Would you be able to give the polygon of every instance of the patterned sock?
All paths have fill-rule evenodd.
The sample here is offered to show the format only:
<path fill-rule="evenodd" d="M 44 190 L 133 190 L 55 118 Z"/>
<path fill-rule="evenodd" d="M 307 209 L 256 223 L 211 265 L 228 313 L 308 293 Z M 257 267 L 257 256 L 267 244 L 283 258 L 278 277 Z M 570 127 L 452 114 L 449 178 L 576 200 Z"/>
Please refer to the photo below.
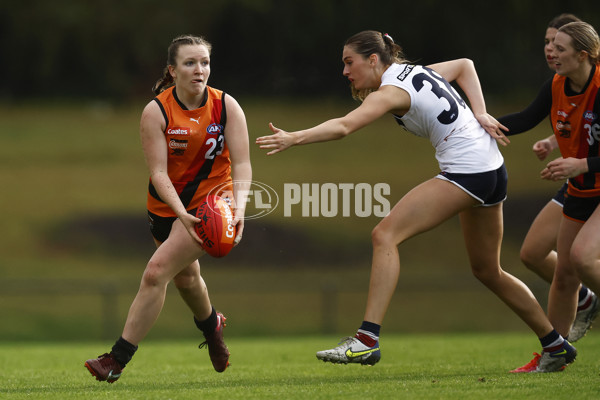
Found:
<path fill-rule="evenodd" d="M 565 340 L 557 331 L 553 329 L 549 334 L 539 339 L 544 351 L 547 352 L 553 352 L 560 349 L 562 347 Z"/>
<path fill-rule="evenodd" d="M 579 294 L 577 311 L 585 310 L 586 309 L 591 305 L 592 301 L 592 292 L 586 287 L 582 285 Z"/>
<path fill-rule="evenodd" d="M 123 369 L 129 361 L 130 361 L 137 350 L 138 346 L 132 344 L 120 337 L 116 342 L 112 348 L 111 352 L 116 360 L 120 365 Z"/>
<path fill-rule="evenodd" d="M 205 337 L 213 334 L 217 326 L 218 322 L 217 315 L 216 311 L 214 307 L 212 307 L 212 311 L 210 315 L 206 320 L 202 321 L 198 321 L 194 315 L 194 321 L 196 325 L 203 333 Z"/>
<path fill-rule="evenodd" d="M 379 335 L 381 326 L 377 324 L 366 321 L 363 321 L 355 336 L 358 339 L 364 344 L 369 347 L 375 346 L 379 339 Z"/>

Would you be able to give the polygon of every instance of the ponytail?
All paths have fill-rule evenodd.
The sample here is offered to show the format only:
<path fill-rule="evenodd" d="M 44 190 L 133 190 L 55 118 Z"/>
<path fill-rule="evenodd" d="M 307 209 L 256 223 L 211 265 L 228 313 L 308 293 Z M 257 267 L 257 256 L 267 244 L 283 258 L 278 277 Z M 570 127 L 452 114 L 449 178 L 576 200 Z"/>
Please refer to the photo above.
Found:
<path fill-rule="evenodd" d="M 165 67 L 163 72 L 163 76 L 156 81 L 156 82 L 152 88 L 153 93 L 156 95 L 160 94 L 162 92 L 168 88 L 174 85 L 174 81 L 172 76 L 169 71 L 168 67 Z"/>

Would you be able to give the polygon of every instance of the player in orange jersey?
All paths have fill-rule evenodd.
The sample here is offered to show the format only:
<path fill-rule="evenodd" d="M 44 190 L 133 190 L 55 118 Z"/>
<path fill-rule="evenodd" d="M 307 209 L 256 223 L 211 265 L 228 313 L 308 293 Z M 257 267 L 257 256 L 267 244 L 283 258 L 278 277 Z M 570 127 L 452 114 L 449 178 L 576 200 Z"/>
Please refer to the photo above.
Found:
<path fill-rule="evenodd" d="M 204 254 L 194 227 L 200 220 L 194 216 L 199 203 L 212 189 L 225 188 L 232 190 L 234 213 L 233 223 L 237 228 L 236 244 L 240 241 L 243 232 L 246 197 L 252 176 L 249 154 L 248 133 L 244 113 L 234 98 L 207 85 L 210 74 L 210 57 L 211 45 L 201 37 L 186 35 L 175 38 L 169 46 L 167 64 L 163 76 L 153 88 L 157 95 L 145 108 L 141 116 L 140 130 L 142 145 L 150 174 L 150 180 L 147 203 L 151 229 L 157 249 L 146 266 L 138 292 L 130 308 L 122 334 L 110 351 L 84 364 L 99 381 L 115 382 L 160 314 L 165 299 L 167 284 L 172 280 L 184 301 L 193 313 L 195 323 L 203 333 L 214 369 L 222 373 L 229 364 L 229 351 L 223 340 L 224 317 L 212 306 L 205 283 L 200 274 L 199 257 Z"/>
<path fill-rule="evenodd" d="M 521 259 L 528 268 L 550 283 L 553 277 L 557 256 L 555 249 L 560 222 L 562 218 L 562 209 L 567 188 L 566 181 L 556 194 L 537 215 L 527 234 L 521 249 Z M 597 295 L 582 284 L 578 297 L 578 305 L 576 317 L 568 337 L 570 342 L 575 342 L 585 335 L 591 326 L 600 306 Z M 568 23 L 581 20 L 572 14 L 560 14 L 549 22 L 545 36 L 544 52 L 546 61 L 551 71 L 555 73 L 555 63 L 552 55 L 554 38 L 559 28 Z M 547 138 L 538 141 L 533 145 L 533 150 L 539 159 L 544 160 L 558 145 L 555 137 L 552 135 Z"/>
<path fill-rule="evenodd" d="M 551 286 L 549 298 L 549 318 L 560 334 L 567 336 L 577 313 L 578 296 L 577 292 L 581 282 L 597 293 L 600 288 L 600 267 L 598 259 L 600 255 L 600 238 L 597 233 L 600 226 L 600 211 L 596 208 L 600 201 L 600 153 L 599 149 L 600 133 L 600 39 L 592 26 L 583 22 L 573 22 L 560 27 L 554 39 L 552 57 L 556 66 L 556 75 L 544 85 L 534 102 L 524 111 L 503 117 L 498 120 L 509 129 L 508 134 L 516 134 L 529 130 L 549 115 L 562 157 L 550 162 L 542 172 L 542 178 L 556 181 L 568 179 L 568 185 L 557 242 L 557 263 Z"/>

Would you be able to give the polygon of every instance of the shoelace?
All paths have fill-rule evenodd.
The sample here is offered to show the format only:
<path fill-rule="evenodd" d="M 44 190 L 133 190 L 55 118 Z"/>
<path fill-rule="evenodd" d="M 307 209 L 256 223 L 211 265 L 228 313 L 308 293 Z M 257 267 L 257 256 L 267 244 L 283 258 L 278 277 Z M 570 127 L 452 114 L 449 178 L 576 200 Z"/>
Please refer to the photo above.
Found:
<path fill-rule="evenodd" d="M 343 338 L 342 338 L 338 345 L 342 346 L 344 345 L 348 345 L 356 339 L 355 337 L 348 336 Z"/>

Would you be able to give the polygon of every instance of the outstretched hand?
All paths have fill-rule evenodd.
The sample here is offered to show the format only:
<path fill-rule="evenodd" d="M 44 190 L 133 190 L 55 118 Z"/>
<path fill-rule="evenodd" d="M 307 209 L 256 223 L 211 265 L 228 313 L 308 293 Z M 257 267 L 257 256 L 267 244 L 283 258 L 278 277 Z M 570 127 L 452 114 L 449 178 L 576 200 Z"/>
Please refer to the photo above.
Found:
<path fill-rule="evenodd" d="M 511 141 L 505 136 L 504 132 L 508 132 L 508 128 L 500 123 L 492 116 L 487 113 L 485 113 L 474 115 L 480 124 L 496 141 L 506 147 Z"/>
<path fill-rule="evenodd" d="M 272 149 L 266 155 L 271 155 L 282 151 L 290 147 L 294 144 L 294 135 L 290 133 L 275 127 L 272 123 L 269 123 L 269 127 L 274 134 L 271 135 L 260 137 L 256 139 L 256 144 L 262 149 Z"/>

